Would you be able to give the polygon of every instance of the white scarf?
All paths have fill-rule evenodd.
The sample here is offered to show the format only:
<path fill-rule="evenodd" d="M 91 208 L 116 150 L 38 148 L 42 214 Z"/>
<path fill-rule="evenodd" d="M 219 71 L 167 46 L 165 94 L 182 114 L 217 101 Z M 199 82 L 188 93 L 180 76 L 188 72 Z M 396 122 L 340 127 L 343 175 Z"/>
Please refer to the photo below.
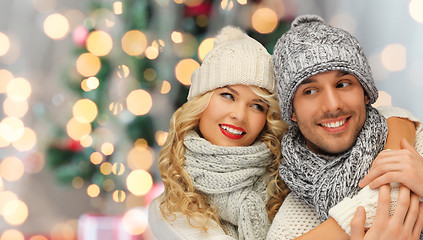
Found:
<path fill-rule="evenodd" d="M 272 162 L 272 154 L 265 143 L 257 141 L 252 146 L 230 147 L 217 146 L 198 136 L 197 132 L 191 131 L 184 137 L 184 144 L 186 148 L 185 157 L 185 169 L 190 176 L 196 188 L 200 191 L 208 194 L 213 205 L 218 207 L 218 218 L 222 220 L 222 224 L 230 235 L 239 239 L 265 239 L 270 223 L 266 210 L 266 204 L 269 198 L 267 193 L 265 180 L 266 168 Z"/>

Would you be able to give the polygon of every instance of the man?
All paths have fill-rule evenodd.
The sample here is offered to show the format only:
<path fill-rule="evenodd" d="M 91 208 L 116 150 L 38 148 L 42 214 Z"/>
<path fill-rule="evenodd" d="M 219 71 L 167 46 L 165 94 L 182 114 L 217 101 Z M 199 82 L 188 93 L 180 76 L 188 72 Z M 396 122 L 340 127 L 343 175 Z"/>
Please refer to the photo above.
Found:
<path fill-rule="evenodd" d="M 291 237 L 297 237 L 324 221 L 334 218 L 348 234 L 350 222 L 358 205 L 365 205 L 367 214 L 366 227 L 369 227 L 374 218 L 378 193 L 366 187 L 353 199 L 347 198 L 357 194 L 359 183 L 369 170 L 374 159 L 378 156 L 368 177 L 361 182 L 363 186 L 373 181 L 372 189 L 395 180 L 401 183 L 423 198 L 423 159 L 412 146 L 405 141 L 401 142 L 402 150 L 392 150 L 377 156 L 384 149 L 388 131 L 385 117 L 396 116 L 415 120 L 412 115 L 400 109 L 386 109 L 381 113 L 370 105 L 376 101 L 378 92 L 371 74 L 371 69 L 358 41 L 350 34 L 345 31 L 328 25 L 318 16 L 302 16 L 294 20 L 291 29 L 278 40 L 274 50 L 274 61 L 277 86 L 282 116 L 292 126 L 282 141 L 283 161 L 280 167 L 280 175 L 292 191 L 285 201 L 274 221 L 273 225 L 284 226 L 279 228 Z M 416 137 L 416 146 L 420 146 L 418 152 L 423 153 L 423 133 L 419 125 Z M 418 218 L 416 227 L 411 234 L 419 235 L 422 221 Z M 393 187 L 392 192 L 399 193 L 399 185 Z M 407 162 L 406 166 L 401 165 L 404 158 Z"/>

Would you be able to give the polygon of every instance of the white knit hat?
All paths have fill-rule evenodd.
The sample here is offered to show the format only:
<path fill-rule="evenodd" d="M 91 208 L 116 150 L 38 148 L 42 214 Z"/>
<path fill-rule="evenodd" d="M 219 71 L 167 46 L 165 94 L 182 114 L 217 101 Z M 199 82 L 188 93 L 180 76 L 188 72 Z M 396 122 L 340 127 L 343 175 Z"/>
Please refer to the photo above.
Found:
<path fill-rule="evenodd" d="M 250 37 L 238 28 L 231 26 L 227 26 L 222 29 L 220 33 L 216 38 L 214 43 L 214 47 L 206 56 L 200 67 L 193 72 L 191 79 L 191 85 L 188 96 L 188 100 L 214 89 L 236 84 L 251 85 L 257 86 L 266 89 L 272 93 L 275 93 L 275 84 L 274 73 L 271 55 L 267 51 L 259 42 Z"/>

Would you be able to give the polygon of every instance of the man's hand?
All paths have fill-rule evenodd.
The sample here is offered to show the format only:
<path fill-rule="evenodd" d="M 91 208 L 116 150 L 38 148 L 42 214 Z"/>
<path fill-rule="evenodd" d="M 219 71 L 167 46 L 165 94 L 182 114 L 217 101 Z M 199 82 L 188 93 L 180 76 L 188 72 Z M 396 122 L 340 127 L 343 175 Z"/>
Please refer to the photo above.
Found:
<path fill-rule="evenodd" d="M 402 139 L 400 143 L 401 150 L 386 150 L 381 152 L 374 161 L 368 174 L 360 181 L 359 186 L 363 188 L 367 185 L 372 189 L 378 188 L 382 185 L 392 182 L 399 182 L 407 187 L 418 196 L 423 197 L 423 157 L 417 152 L 415 148 L 404 139 Z"/>
<path fill-rule="evenodd" d="M 398 204 L 393 215 L 390 216 L 390 185 L 384 185 L 379 188 L 379 194 L 378 203 L 375 220 L 369 230 L 365 233 L 364 225 L 365 219 L 365 210 L 361 207 L 358 208 L 354 217 L 351 222 L 351 240 L 404 240 L 419 239 L 420 233 L 423 226 L 423 204 L 419 202 L 419 197 L 407 188 L 403 186 L 400 187 L 398 202 Z"/>

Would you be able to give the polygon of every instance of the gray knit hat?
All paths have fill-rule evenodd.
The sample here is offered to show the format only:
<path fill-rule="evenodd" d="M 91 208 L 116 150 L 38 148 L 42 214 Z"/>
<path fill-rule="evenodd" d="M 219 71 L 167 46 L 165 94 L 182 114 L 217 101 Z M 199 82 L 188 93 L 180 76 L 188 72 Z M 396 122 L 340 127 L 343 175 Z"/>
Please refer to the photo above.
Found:
<path fill-rule="evenodd" d="M 295 124 L 291 119 L 292 112 L 293 98 L 297 88 L 301 82 L 309 77 L 319 73 L 334 70 L 340 70 L 348 72 L 354 75 L 360 82 L 371 103 L 374 103 L 378 97 L 378 91 L 372 76 L 370 66 L 357 39 L 344 30 L 326 24 L 323 19 L 318 16 L 312 15 L 298 16 L 292 23 L 291 29 L 282 35 L 277 42 L 274 48 L 273 60 L 274 60 L 277 91 L 283 118 L 288 123 Z"/>
<path fill-rule="evenodd" d="M 262 45 L 257 41 L 250 37 L 238 28 L 231 26 L 227 26 L 222 29 L 220 33 L 216 38 L 214 43 L 214 47 L 206 56 L 200 67 L 193 72 L 191 79 L 191 85 L 188 96 L 188 100 L 214 89 L 230 85 L 240 84 L 257 86 L 266 89 L 272 93 L 276 92 L 273 66 L 272 61 L 272 57 Z"/>

